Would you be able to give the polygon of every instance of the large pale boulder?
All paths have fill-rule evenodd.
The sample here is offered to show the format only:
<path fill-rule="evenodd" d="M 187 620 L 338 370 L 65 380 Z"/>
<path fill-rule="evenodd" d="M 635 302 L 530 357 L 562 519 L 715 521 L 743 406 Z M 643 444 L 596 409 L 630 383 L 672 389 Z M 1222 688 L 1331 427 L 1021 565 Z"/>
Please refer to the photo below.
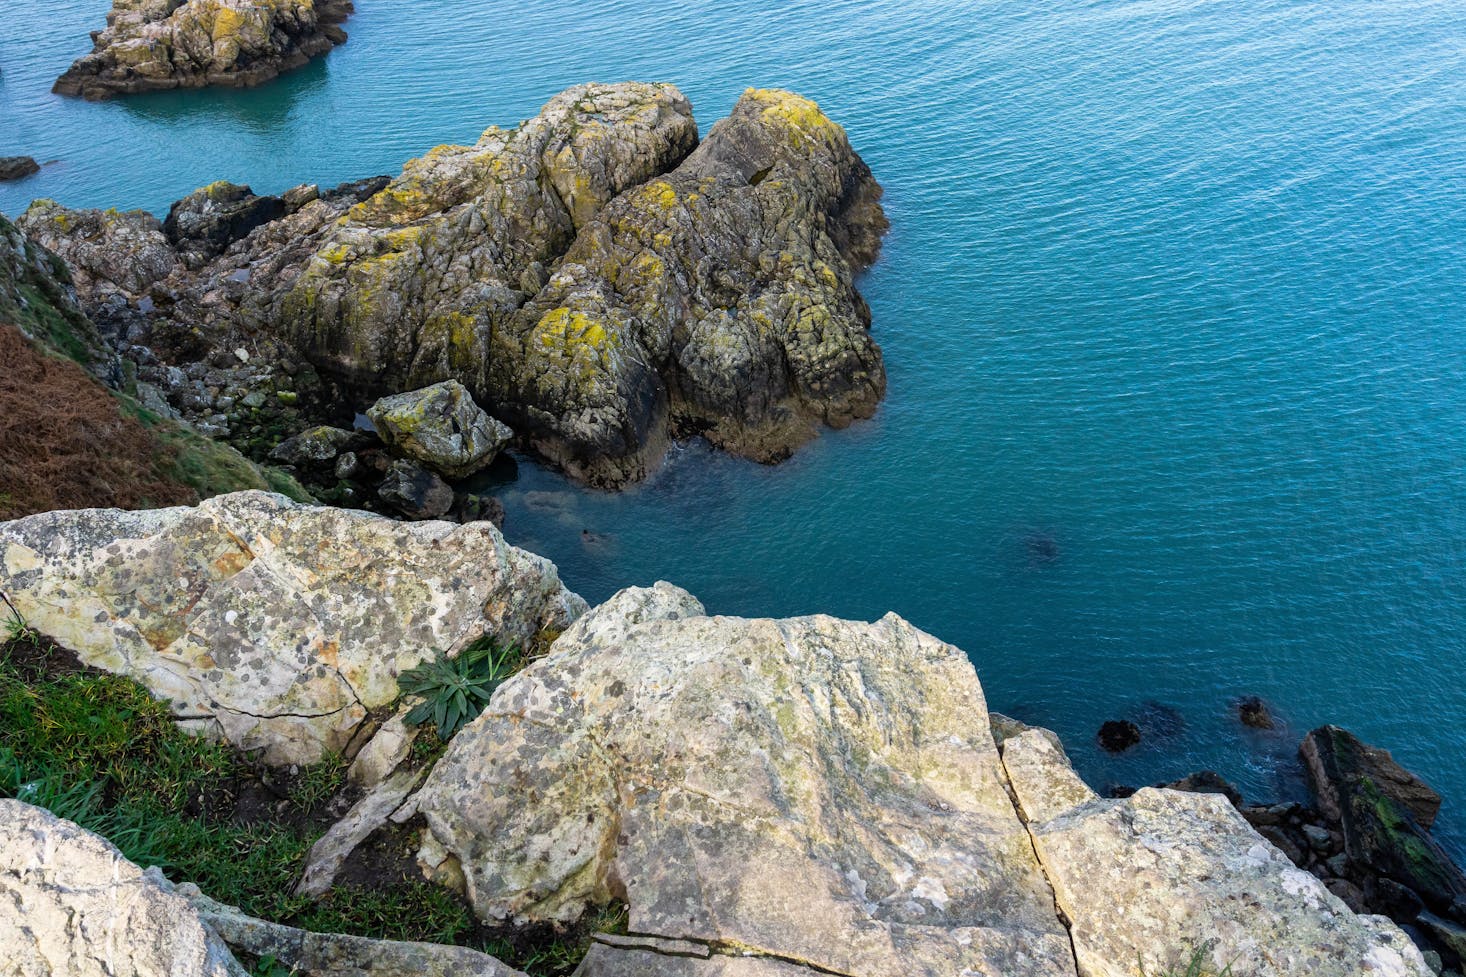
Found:
<path fill-rule="evenodd" d="M 130 676 L 172 703 L 175 714 L 245 750 L 261 750 L 271 762 L 312 762 L 329 751 L 350 753 L 363 740 L 368 712 L 389 705 L 398 696 L 397 675 L 441 650 L 452 651 L 486 634 L 524 643 L 542 629 L 565 628 L 584 608 L 584 602 L 561 584 L 553 563 L 510 546 L 492 524 L 401 523 L 361 512 L 299 505 L 279 496 L 247 491 L 212 499 L 195 507 L 136 512 L 89 510 L 47 513 L 0 525 L 0 586 L 27 621 L 95 667 Z"/>
<path fill-rule="evenodd" d="M 1224 796 L 1147 788 L 1124 800 L 1102 800 L 1078 779 L 1054 737 L 1033 729 L 1005 740 L 1002 759 L 1043 867 L 1069 924 L 1080 977 L 1113 977 L 1179 972 L 1199 950 L 1214 971 L 1254 977 L 1431 977 L 1422 955 L 1400 929 L 1384 917 L 1356 916 L 1312 875 L 1299 869 L 1253 830 Z"/>
<path fill-rule="evenodd" d="M 1027 836 L 1009 798 L 974 670 L 962 653 L 891 615 L 871 625 L 817 617 L 770 621 L 707 617 L 689 594 L 661 585 L 623 593 L 586 616 L 556 641 L 553 653 L 501 687 L 485 714 L 457 735 L 416 798 L 429 830 L 421 860 L 444 879 L 458 881 L 484 920 L 573 921 L 588 905 L 623 896 L 629 903 L 631 932 L 705 947 L 710 958 L 700 968 L 638 948 L 600 944 L 586 973 L 777 974 L 791 967 L 733 963 L 748 954 L 847 975 L 1073 975 L 1069 943 Z M 644 957 L 665 969 L 631 966 Z"/>
<path fill-rule="evenodd" d="M 108 841 L 44 810 L 13 800 L 0 800 L 0 973 L 8 977 L 183 977 L 247 977 L 226 946 L 185 899 L 173 893 L 157 869 L 145 871 L 127 860 Z"/>

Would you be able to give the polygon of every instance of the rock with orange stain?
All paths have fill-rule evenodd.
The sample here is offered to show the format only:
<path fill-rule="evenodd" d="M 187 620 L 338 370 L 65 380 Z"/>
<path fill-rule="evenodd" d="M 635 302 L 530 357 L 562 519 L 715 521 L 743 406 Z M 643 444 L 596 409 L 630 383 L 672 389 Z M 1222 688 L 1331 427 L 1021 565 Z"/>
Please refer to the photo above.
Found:
<path fill-rule="evenodd" d="M 452 652 L 485 635 L 523 643 L 544 629 L 565 629 L 584 609 L 584 602 L 561 584 L 554 564 L 508 545 L 493 524 L 401 523 L 359 511 L 299 505 L 277 495 L 249 492 L 217 497 L 198 506 L 139 512 L 92 510 L 47 513 L 0 525 L 0 586 L 30 625 L 73 651 L 87 664 L 137 679 L 194 726 L 277 763 L 310 763 L 329 752 L 350 753 L 362 744 L 368 714 L 398 698 L 397 675 L 441 650 Z"/>

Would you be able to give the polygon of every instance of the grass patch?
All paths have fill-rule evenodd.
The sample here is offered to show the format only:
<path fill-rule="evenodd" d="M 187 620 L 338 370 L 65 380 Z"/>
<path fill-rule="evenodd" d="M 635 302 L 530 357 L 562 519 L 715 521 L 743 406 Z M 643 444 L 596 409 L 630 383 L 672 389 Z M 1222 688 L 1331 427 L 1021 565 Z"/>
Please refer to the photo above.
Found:
<path fill-rule="evenodd" d="M 375 938 L 457 944 L 478 948 L 535 977 L 560 977 L 571 972 L 588 950 L 594 931 L 625 931 L 625 907 L 612 907 L 563 933 L 546 926 L 520 930 L 492 929 L 479 925 L 462 899 L 438 886 L 404 874 L 367 872 L 338 886 L 318 903 L 291 895 L 311 846 L 340 813 L 345 766 L 338 758 L 292 772 L 261 766 L 224 745 L 186 734 L 173 721 L 166 707 L 131 680 L 92 670 L 0 608 L 6 619 L 0 647 L 0 794 L 43 807 L 109 839 L 135 864 L 160 867 L 171 880 L 195 882 L 209 896 L 258 917 L 317 932 L 345 933 Z M 403 866 L 411 865 L 416 832 L 405 829 L 385 842 Z M 254 973 L 274 977 L 285 971 L 275 961 L 258 961 Z M 440 750 L 430 729 L 420 738 L 433 741 L 432 754 Z"/>
<path fill-rule="evenodd" d="M 1232 977 L 1232 969 L 1230 963 L 1218 972 L 1209 962 L 1209 956 L 1213 947 L 1213 941 L 1209 941 L 1195 948 L 1184 964 L 1179 964 L 1159 973 L 1153 974 L 1147 973 L 1143 965 L 1138 966 L 1142 977 Z"/>

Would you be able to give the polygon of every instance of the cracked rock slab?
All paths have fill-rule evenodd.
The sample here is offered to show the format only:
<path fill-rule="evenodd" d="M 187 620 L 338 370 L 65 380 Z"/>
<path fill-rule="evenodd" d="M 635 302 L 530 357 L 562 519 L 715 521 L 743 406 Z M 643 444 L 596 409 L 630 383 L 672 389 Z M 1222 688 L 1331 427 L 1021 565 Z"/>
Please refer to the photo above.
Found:
<path fill-rule="evenodd" d="M 508 545 L 492 524 L 402 523 L 357 511 L 301 505 L 268 493 L 248 492 L 216 497 L 197 506 L 148 511 L 90 510 L 51 512 L 0 525 L 0 585 L 28 623 L 97 668 L 129 676 L 171 703 L 175 714 L 247 751 L 260 750 L 271 763 L 311 763 L 329 752 L 350 753 L 368 711 L 387 706 L 398 697 L 397 675 L 441 650 L 453 651 L 486 634 L 522 643 L 544 628 L 563 628 L 582 612 L 585 603 L 563 587 L 552 563 Z"/>
<path fill-rule="evenodd" d="M 1252 977 L 1425 977 L 1431 973 L 1418 950 L 1398 926 L 1381 916 L 1356 916 L 1312 875 L 1299 869 L 1253 830 L 1224 796 L 1147 788 L 1124 800 L 1102 800 L 1080 781 L 1050 733 L 1032 729 L 1005 740 L 1002 758 L 1059 906 L 1068 918 L 1080 977 L 1133 977 L 1138 968 L 1150 974 L 1180 972 L 1197 949 L 1205 948 L 1209 968 Z"/>
<path fill-rule="evenodd" d="M 665 585 L 623 592 L 586 616 L 557 640 L 551 654 L 499 688 L 487 711 L 455 737 L 416 798 L 430 830 L 425 860 L 461 882 L 481 919 L 566 922 L 613 896 L 627 899 L 631 932 L 704 945 L 712 955 L 697 973 L 775 974 L 812 969 L 869 977 L 969 974 L 991 977 L 1073 975 L 1069 942 L 1027 835 L 1007 792 L 976 674 L 962 653 L 891 615 L 870 625 L 819 617 L 758 621 L 706 616 L 691 596 Z M 596 948 L 583 973 L 683 973 L 632 968 L 633 954 L 691 966 L 649 948 Z"/>
<path fill-rule="evenodd" d="M 247 977 L 225 945 L 182 897 L 172 893 L 157 869 L 145 871 L 125 859 L 108 841 L 44 810 L 14 800 L 0 800 L 0 972 L 7 977 L 120 977 L 124 975 L 188 975 L 192 977 Z"/>

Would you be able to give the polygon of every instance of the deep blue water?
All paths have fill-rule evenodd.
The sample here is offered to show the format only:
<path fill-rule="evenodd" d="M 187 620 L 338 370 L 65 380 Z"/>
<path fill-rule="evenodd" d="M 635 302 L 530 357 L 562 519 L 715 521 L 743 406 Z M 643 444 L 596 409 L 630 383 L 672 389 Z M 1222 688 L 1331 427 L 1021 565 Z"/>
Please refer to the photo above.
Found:
<path fill-rule="evenodd" d="M 818 611 L 869 619 L 892 609 L 969 652 L 993 707 L 1057 729 L 1092 783 L 1138 783 L 1212 766 L 1260 798 L 1290 789 L 1285 762 L 1302 730 L 1331 720 L 1389 748 L 1446 794 L 1440 833 L 1466 852 L 1466 310 L 1466 7 L 1457 0 L 979 1 L 742 0 L 722 3 L 360 0 L 349 43 L 322 62 L 258 91 L 182 93 L 93 106 L 49 96 L 49 85 L 101 23 L 107 0 L 6 0 L 0 51 L 0 149 L 59 161 L 23 184 L 0 185 L 0 210 L 13 215 L 37 195 L 75 205 L 162 208 L 196 186 L 224 177 L 267 191 L 397 171 L 408 156 L 527 116 L 559 89 L 584 80 L 671 80 L 685 89 L 706 128 L 750 85 L 789 87 L 816 99 L 847 131 L 885 186 L 893 228 L 881 260 L 863 280 L 889 367 L 890 397 L 875 420 L 822 438 L 787 465 L 766 469 L 686 446 L 651 483 L 622 495 L 588 494 L 527 463 L 503 490 L 510 539 L 556 559 L 567 581 L 594 602 L 624 585 L 666 578 L 690 588 L 716 612 L 781 615 Z M 1135 714 L 1149 701 L 1180 709 L 1186 728 L 1117 760 L 1099 756 L 1091 737 L 1102 720 Z M 1231 697 L 1262 694 L 1291 725 L 1276 736 L 1245 733 L 1229 716 Z"/>

